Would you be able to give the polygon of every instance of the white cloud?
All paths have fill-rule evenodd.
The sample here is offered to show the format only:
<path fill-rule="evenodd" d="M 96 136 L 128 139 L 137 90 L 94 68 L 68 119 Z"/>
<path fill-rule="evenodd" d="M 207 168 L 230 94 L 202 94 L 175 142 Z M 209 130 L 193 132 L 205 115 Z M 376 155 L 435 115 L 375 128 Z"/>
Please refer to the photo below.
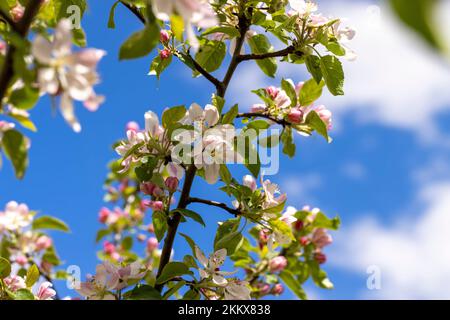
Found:
<path fill-rule="evenodd" d="M 427 48 L 422 41 L 398 22 L 387 7 L 370 5 L 364 1 L 342 1 L 319 2 L 322 11 L 326 14 L 347 18 L 348 23 L 356 28 L 358 33 L 351 46 L 358 54 L 358 60 L 354 62 L 345 62 L 346 82 L 346 95 L 342 97 L 331 97 L 329 93 L 324 95 L 323 100 L 340 120 L 351 112 L 361 120 L 411 130 L 430 140 L 440 134 L 434 121 L 441 111 L 450 111 L 450 66 L 439 56 Z M 277 84 L 279 80 L 267 79 L 254 63 L 249 62 L 239 70 L 239 75 L 230 86 L 232 99 L 239 101 L 244 109 L 259 100 L 248 91 L 271 84 Z M 281 64 L 278 77 L 290 77 L 297 81 L 305 78 L 305 67 Z M 450 1 L 443 1 L 445 8 L 440 9 L 441 21 L 450 27 Z"/>
<path fill-rule="evenodd" d="M 398 223 L 389 227 L 381 225 L 375 218 L 367 218 L 338 233 L 334 248 L 331 254 L 330 262 L 338 266 L 365 276 L 367 267 L 374 265 L 379 267 L 381 271 L 381 291 L 365 291 L 361 293 L 363 298 L 408 299 L 450 299 L 450 253 L 448 246 L 450 239 L 450 180 L 445 183 L 431 184 L 423 188 L 419 195 L 420 204 L 414 204 L 414 208 L 423 207 L 423 214 L 415 218 L 412 214 L 402 216 Z"/>
<path fill-rule="evenodd" d="M 357 180 L 363 180 L 367 175 L 367 171 L 364 165 L 358 162 L 351 162 L 344 164 L 341 169 L 342 174 L 348 178 L 350 179 Z"/>

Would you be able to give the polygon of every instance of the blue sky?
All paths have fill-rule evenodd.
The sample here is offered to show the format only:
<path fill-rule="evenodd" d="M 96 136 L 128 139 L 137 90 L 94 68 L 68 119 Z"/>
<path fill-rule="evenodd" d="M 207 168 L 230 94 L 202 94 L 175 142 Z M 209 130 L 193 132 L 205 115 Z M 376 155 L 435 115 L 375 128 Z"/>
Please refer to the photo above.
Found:
<path fill-rule="evenodd" d="M 332 135 L 335 141 L 329 146 L 320 137 L 298 138 L 298 154 L 293 161 L 283 157 L 279 176 L 272 178 L 291 196 L 289 204 L 300 207 L 306 204 L 319 207 L 330 215 L 340 215 L 344 229 L 335 234 L 335 244 L 327 249 L 330 261 L 325 267 L 336 287 L 333 291 L 323 291 L 307 285 L 312 298 L 330 299 L 393 298 L 450 298 L 450 290 L 440 285 L 450 279 L 450 255 L 443 243 L 448 243 L 450 230 L 450 201 L 445 198 L 450 193 L 449 147 L 450 93 L 450 68 L 443 60 L 432 53 L 394 21 L 382 3 L 361 1 L 318 1 L 325 13 L 349 18 L 349 23 L 355 25 L 360 33 L 352 46 L 359 53 L 359 61 L 347 65 L 347 96 L 340 98 L 325 96 L 322 101 L 336 114 L 336 127 Z M 83 127 L 82 134 L 74 134 L 58 114 L 53 115 L 48 98 L 43 98 L 31 114 L 39 130 L 31 136 L 30 166 L 23 182 L 16 180 L 8 163 L 0 173 L 1 181 L 0 204 L 12 200 L 27 203 L 31 208 L 59 217 L 67 222 L 73 230 L 71 234 L 54 234 L 61 257 L 68 264 L 80 265 L 83 274 L 93 272 L 97 262 L 96 255 L 95 234 L 99 227 L 97 212 L 104 205 L 102 184 L 107 172 L 107 163 L 116 156 L 111 147 L 111 143 L 124 136 L 125 124 L 133 119 L 143 124 L 143 113 L 150 110 L 160 113 L 165 107 L 196 102 L 203 105 L 208 103 L 213 88 L 203 79 L 191 80 L 189 70 L 175 62 L 159 81 L 147 75 L 152 56 L 134 61 L 118 62 L 119 45 L 141 25 L 119 5 L 117 10 L 115 31 L 106 27 L 109 9 L 114 0 L 103 1 L 91 1 L 83 25 L 88 35 L 89 46 L 104 49 L 109 53 L 100 64 L 102 80 L 96 91 L 106 95 L 107 101 L 97 113 L 90 113 L 80 106 L 76 109 Z M 248 91 L 269 84 L 278 85 L 281 77 L 290 77 L 297 81 L 305 80 L 303 69 L 281 67 L 277 80 L 265 79 L 252 62 L 242 66 L 228 93 L 228 106 L 240 101 L 242 109 L 258 101 Z M 210 226 L 205 233 L 197 226 L 183 226 L 184 231 L 202 236 L 194 237 L 206 251 L 211 248 L 215 222 L 228 217 L 222 213 L 209 209 L 203 214 Z M 382 289 L 373 293 L 366 289 L 366 268 L 371 265 L 379 266 L 382 273 Z M 199 179 L 192 193 L 197 196 L 210 196 L 222 201 L 228 201 L 221 193 L 214 193 Z M 176 255 L 184 249 L 183 241 L 178 238 L 175 248 Z M 61 282 L 57 287 L 63 294 L 71 294 Z M 448 4 L 442 12 L 450 13 Z M 245 171 L 238 170 L 236 177 Z"/>

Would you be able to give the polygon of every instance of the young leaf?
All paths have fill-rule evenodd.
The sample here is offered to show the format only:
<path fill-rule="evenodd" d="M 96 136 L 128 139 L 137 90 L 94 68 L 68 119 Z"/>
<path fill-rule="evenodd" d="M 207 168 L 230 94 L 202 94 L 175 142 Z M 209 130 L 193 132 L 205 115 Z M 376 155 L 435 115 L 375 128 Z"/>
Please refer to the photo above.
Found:
<path fill-rule="evenodd" d="M 159 242 L 163 239 L 165 233 L 168 227 L 166 216 L 162 212 L 158 211 L 157 211 L 155 212 L 154 212 L 152 217 L 154 229 L 155 229 L 155 234 Z"/>
<path fill-rule="evenodd" d="M 297 106 L 297 93 L 295 89 L 290 82 L 284 79 L 282 79 L 282 88 L 286 93 L 290 99 L 291 101 L 291 106 L 293 107 Z"/>
<path fill-rule="evenodd" d="M 164 128 L 169 128 L 173 125 L 179 122 L 186 114 L 186 108 L 183 106 L 176 106 L 165 110 L 162 116 L 162 123 Z"/>
<path fill-rule="evenodd" d="M 115 10 L 118 4 L 122 2 L 119 0 L 114 3 L 110 10 L 108 22 L 108 28 L 114 29 L 115 27 Z"/>
<path fill-rule="evenodd" d="M 11 266 L 10 262 L 6 259 L 2 257 L 0 257 L 0 279 L 1 279 L 5 278 L 9 276 L 11 272 Z"/>
<path fill-rule="evenodd" d="M 138 284 L 133 290 L 126 293 L 125 292 L 124 298 L 128 300 L 161 300 L 161 295 L 159 291 L 152 287 L 148 285 L 144 285 Z"/>
<path fill-rule="evenodd" d="M 286 285 L 296 296 L 302 300 L 307 300 L 307 296 L 305 292 L 302 288 L 300 283 L 297 281 L 290 271 L 286 270 L 283 270 L 279 275 L 280 278 Z"/>
<path fill-rule="evenodd" d="M 2 140 L 3 149 L 7 158 L 12 162 L 17 178 L 22 179 L 25 173 L 25 171 L 28 165 L 28 153 L 27 146 L 28 144 L 25 137 L 18 131 L 14 130 L 9 130 L 4 132 Z"/>
<path fill-rule="evenodd" d="M 32 229 L 35 230 L 45 229 L 50 230 L 56 230 L 66 232 L 70 232 L 70 230 L 66 223 L 54 217 L 48 216 L 43 216 L 34 220 L 32 224 Z"/>
<path fill-rule="evenodd" d="M 302 106 L 309 106 L 314 103 L 317 99 L 319 99 L 322 94 L 324 85 L 325 85 L 324 81 L 320 81 L 318 84 L 314 79 L 309 79 L 311 80 L 306 81 L 303 86 L 300 92 L 300 96 L 299 98 L 301 107 Z"/>
<path fill-rule="evenodd" d="M 224 115 L 222 120 L 222 124 L 231 124 L 235 121 L 234 120 L 238 114 L 239 111 L 238 106 L 238 105 L 236 104 Z"/>
<path fill-rule="evenodd" d="M 33 294 L 30 290 L 26 289 L 18 289 L 14 294 L 14 300 L 35 300 L 35 298 Z"/>
<path fill-rule="evenodd" d="M 324 137 L 327 141 L 327 142 L 331 142 L 328 134 L 327 126 L 326 125 L 320 117 L 315 111 L 310 111 L 307 116 L 305 122 L 307 124 L 312 128 L 319 134 Z"/>
<path fill-rule="evenodd" d="M 120 49 L 119 56 L 119 60 L 132 59 L 143 57 L 147 55 L 155 48 L 158 43 L 160 35 L 160 30 L 158 25 L 155 23 L 146 26 L 145 28 L 131 35 L 122 45 Z"/>
<path fill-rule="evenodd" d="M 192 219 L 205 227 L 206 227 L 205 223 L 202 217 L 197 213 L 193 211 L 186 209 L 176 209 L 171 212 L 172 213 L 179 213 L 184 216 Z"/>
<path fill-rule="evenodd" d="M 253 54 L 264 54 L 273 51 L 273 48 L 270 43 L 267 37 L 261 33 L 250 38 L 248 42 Z M 277 63 L 275 58 L 267 58 L 265 59 L 256 61 L 261 70 L 268 76 L 274 78 L 277 70 Z"/>
<path fill-rule="evenodd" d="M 323 77 L 320 65 L 320 58 L 316 56 L 312 55 L 310 55 L 306 57 L 306 66 L 309 72 L 313 77 L 318 85 L 321 81 Z"/>
<path fill-rule="evenodd" d="M 327 86 L 330 92 L 331 93 L 336 96 L 340 95 L 344 95 L 344 89 L 343 91 L 344 83 L 344 74 L 342 65 L 338 58 L 334 56 L 328 55 L 321 58 L 320 64 L 321 66 L 321 70 Z"/>
<path fill-rule="evenodd" d="M 224 42 L 218 41 L 210 40 L 203 44 L 200 48 L 195 58 L 198 64 L 204 68 L 207 72 L 211 72 L 215 71 L 219 69 L 226 55 L 226 46 Z M 194 76 L 198 76 L 200 73 L 194 71 Z"/>
<path fill-rule="evenodd" d="M 161 275 L 157 278 L 156 283 L 157 284 L 163 284 L 172 279 L 183 275 L 191 275 L 192 273 L 189 269 L 184 263 L 178 262 L 169 262 L 164 268 L 161 273 Z"/>
<path fill-rule="evenodd" d="M 38 267 L 34 264 L 29 268 L 29 269 L 27 272 L 25 283 L 28 288 L 31 288 L 39 279 L 40 275 Z"/>

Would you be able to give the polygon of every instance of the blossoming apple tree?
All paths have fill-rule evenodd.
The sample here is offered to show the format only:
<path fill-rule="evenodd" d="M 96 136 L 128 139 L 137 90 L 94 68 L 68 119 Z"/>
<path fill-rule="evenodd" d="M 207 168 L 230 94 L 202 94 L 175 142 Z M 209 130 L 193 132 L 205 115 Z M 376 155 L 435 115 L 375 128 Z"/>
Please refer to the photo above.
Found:
<path fill-rule="evenodd" d="M 318 209 L 306 206 L 299 210 L 289 205 L 288 197 L 274 182 L 264 177 L 259 150 L 279 147 L 291 159 L 296 153 L 296 133 L 307 137 L 318 133 L 331 143 L 332 113 L 318 102 L 324 89 L 335 95 L 343 95 L 344 76 L 340 58 L 355 59 L 355 54 L 346 45 L 356 34 L 351 28 L 343 26 L 340 19 L 332 19 L 318 13 L 317 3 L 300 0 L 276 0 L 254 1 L 230 0 L 118 0 L 110 9 L 108 27 L 116 28 L 115 13 L 118 6 L 123 6 L 142 23 L 142 29 L 133 34 L 121 45 L 119 59 L 126 60 L 152 56 L 150 75 L 161 78 L 174 59 L 180 60 L 192 73 L 194 78 L 205 77 L 211 84 L 211 100 L 200 105 L 195 103 L 167 108 L 160 117 L 151 110 L 144 114 L 144 127 L 135 122 L 128 123 L 125 139 L 114 144 L 119 158 L 110 163 L 105 199 L 110 204 L 99 211 L 99 220 L 103 226 L 96 238 L 103 243 L 96 274 L 81 282 L 63 270 L 56 270 L 60 263 L 51 239 L 42 229 L 69 230 L 61 220 L 47 216 L 35 218 L 25 205 L 10 202 L 0 214 L 0 239 L 2 246 L 0 265 L 0 299 L 51 299 L 57 296 L 51 282 L 56 279 L 69 279 L 80 295 L 88 299 L 258 299 L 268 295 L 281 295 L 286 287 L 302 299 L 307 298 L 302 286 L 310 277 L 318 287 L 329 289 L 333 286 L 322 266 L 328 260 L 323 249 L 333 241 L 327 230 L 338 230 L 339 218 L 330 219 Z M 84 0 L 7 1 L 0 5 L 1 65 L 0 84 L 1 114 L 9 119 L 0 121 L 0 144 L 3 152 L 11 161 L 19 179 L 25 173 L 29 141 L 15 125 L 35 129 L 28 112 L 43 94 L 49 94 L 72 129 L 79 133 L 81 126 L 75 115 L 74 102 L 79 101 L 93 112 L 106 100 L 92 89 L 99 80 L 96 68 L 105 51 L 85 48 L 84 31 L 73 21 L 77 11 L 81 16 L 87 6 Z M 255 105 L 242 107 L 227 92 L 230 84 L 239 72 L 239 65 L 254 61 L 266 76 L 275 78 L 279 63 L 304 65 L 312 78 L 297 82 L 287 79 L 267 88 L 254 88 Z M 195 242 L 192 234 L 179 233 L 178 228 L 181 223 L 197 223 L 205 226 L 202 210 L 192 210 L 191 205 L 219 208 L 231 216 L 228 220 L 219 221 L 216 233 L 203 236 L 212 243 L 213 250 L 209 255 Z M 203 179 L 229 197 L 229 204 L 196 197 L 191 188 L 198 179 Z M 234 176 L 230 163 L 246 166 L 248 174 L 241 178 Z M 173 254 L 174 241 L 186 241 L 187 252 Z M 224 77 L 220 80 L 215 73 L 224 69 Z M 145 243 L 144 253 L 140 248 L 137 243 Z"/>

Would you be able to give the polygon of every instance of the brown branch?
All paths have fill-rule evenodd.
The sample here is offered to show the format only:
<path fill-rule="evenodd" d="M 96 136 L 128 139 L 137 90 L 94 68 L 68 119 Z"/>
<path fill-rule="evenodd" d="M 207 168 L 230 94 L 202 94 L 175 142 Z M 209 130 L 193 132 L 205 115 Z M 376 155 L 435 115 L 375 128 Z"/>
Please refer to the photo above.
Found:
<path fill-rule="evenodd" d="M 240 210 L 232 208 L 228 206 L 224 203 L 208 200 L 192 197 L 190 198 L 189 199 L 189 203 L 199 203 L 220 208 L 228 212 L 233 215 L 238 216 L 242 215 L 242 213 Z"/>
<path fill-rule="evenodd" d="M 122 4 L 132 13 L 144 24 L 146 24 L 146 20 L 145 18 L 139 10 L 138 8 L 128 3 L 121 1 L 119 2 Z"/>
<path fill-rule="evenodd" d="M 236 116 L 238 118 L 252 118 L 256 117 L 263 118 L 270 120 L 284 127 L 285 127 L 292 124 L 283 119 L 278 119 L 273 117 L 273 116 L 263 113 L 241 113 Z"/>
<path fill-rule="evenodd" d="M 261 60 L 269 58 L 282 57 L 284 57 L 295 52 L 295 48 L 294 46 L 290 46 L 280 51 L 266 53 L 262 54 L 253 54 L 241 55 L 236 58 L 239 62 L 251 60 Z"/>
<path fill-rule="evenodd" d="M 2 102 L 7 90 L 14 75 L 13 64 L 14 66 L 14 56 L 16 52 L 15 46 L 11 42 L 8 47 L 8 48 L 2 70 L 0 74 L 0 109 L 4 108 Z M 28 33 L 32 23 L 40 8 L 42 1 L 40 0 L 31 0 L 28 5 L 21 20 L 16 24 L 14 30 L 20 37 L 25 38 Z"/>

